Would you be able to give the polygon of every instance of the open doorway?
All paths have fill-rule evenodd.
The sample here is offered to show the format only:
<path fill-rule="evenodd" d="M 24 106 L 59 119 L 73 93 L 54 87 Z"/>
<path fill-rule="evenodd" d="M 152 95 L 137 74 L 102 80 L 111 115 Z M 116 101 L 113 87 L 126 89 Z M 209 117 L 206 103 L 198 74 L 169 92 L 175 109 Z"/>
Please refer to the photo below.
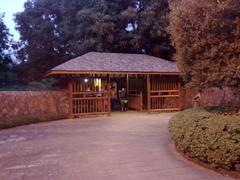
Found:
<path fill-rule="evenodd" d="M 128 96 L 127 91 L 127 79 L 125 78 L 113 78 L 115 79 L 111 79 L 110 84 L 110 90 L 111 106 L 111 111 L 121 111 L 122 109 L 121 100 L 123 97 L 123 90 L 127 99 Z"/>
<path fill-rule="evenodd" d="M 111 111 L 119 111 L 132 110 L 143 111 L 144 107 L 147 108 L 147 103 L 145 100 L 147 95 L 146 90 L 147 92 L 146 85 L 146 79 L 142 78 L 142 79 L 134 77 L 130 77 L 126 76 L 128 77 L 115 78 L 111 78 L 110 85 L 111 106 Z"/>

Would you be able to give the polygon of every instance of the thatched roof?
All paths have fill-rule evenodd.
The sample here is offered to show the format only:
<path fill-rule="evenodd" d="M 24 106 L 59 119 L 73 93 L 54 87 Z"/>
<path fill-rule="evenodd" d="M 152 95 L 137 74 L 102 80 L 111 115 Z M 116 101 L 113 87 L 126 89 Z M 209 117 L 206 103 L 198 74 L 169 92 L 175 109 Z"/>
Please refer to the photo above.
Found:
<path fill-rule="evenodd" d="M 60 72 L 113 72 L 146 73 L 178 73 L 179 71 L 175 63 L 159 58 L 147 55 L 139 54 L 134 54 L 112 53 L 106 53 L 91 52 L 68 61 L 52 69 L 51 72 L 53 73 L 57 71 Z"/>

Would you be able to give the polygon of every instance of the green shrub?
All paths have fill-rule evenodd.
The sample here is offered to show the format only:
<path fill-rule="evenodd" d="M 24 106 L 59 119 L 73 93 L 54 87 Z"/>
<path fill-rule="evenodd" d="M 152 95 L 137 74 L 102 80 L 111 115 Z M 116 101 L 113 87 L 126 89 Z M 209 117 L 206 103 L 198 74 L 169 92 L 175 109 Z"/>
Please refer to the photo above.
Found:
<path fill-rule="evenodd" d="M 226 115 L 215 113 L 209 112 L 205 110 L 194 110 L 190 109 L 179 113 L 172 118 L 169 123 L 169 130 L 172 138 L 177 149 L 178 150 L 186 155 L 191 158 L 199 160 L 212 166 L 212 167 L 236 171 L 240 171 L 240 116 L 236 114 L 234 115 Z"/>
<path fill-rule="evenodd" d="M 21 116 L 6 118 L 1 118 L 0 121 L 0 129 L 12 128 L 13 127 L 25 125 L 36 123 L 51 121 L 55 120 L 64 119 L 68 117 L 66 115 L 52 114 L 44 114 L 46 115 L 42 115 L 26 116 Z"/>

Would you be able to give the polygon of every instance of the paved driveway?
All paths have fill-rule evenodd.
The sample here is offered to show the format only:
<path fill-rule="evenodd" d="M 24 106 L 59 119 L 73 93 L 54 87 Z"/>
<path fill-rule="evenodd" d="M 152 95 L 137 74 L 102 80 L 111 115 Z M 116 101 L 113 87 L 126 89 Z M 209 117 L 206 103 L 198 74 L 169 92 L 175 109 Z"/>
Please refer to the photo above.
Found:
<path fill-rule="evenodd" d="M 167 126 L 168 121 L 172 114 L 150 114 L 129 112 L 127 113 L 115 113 L 110 117 L 102 117 L 78 120 L 68 120 L 37 124 L 0 131 L 0 180 L 7 180 L 9 179 L 14 180 L 24 179 L 31 180 L 134 180 L 188 180 L 192 179 L 201 180 L 214 180 L 229 179 L 218 174 L 212 171 L 207 170 L 192 163 L 177 155 L 171 145 L 168 133 Z"/>

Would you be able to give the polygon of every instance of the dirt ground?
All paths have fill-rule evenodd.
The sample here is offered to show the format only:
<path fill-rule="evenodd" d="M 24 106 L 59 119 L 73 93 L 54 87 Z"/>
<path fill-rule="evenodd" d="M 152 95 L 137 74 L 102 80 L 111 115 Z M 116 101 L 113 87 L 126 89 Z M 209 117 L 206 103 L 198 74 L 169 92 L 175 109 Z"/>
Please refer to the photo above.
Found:
<path fill-rule="evenodd" d="M 153 114 L 130 112 L 114 113 L 110 117 L 106 116 L 85 119 L 65 120 L 24 126 L 0 131 L 0 180 L 102 180 L 182 180 L 208 180 L 216 180 L 231 179 L 217 173 L 201 167 L 186 160 L 176 153 L 170 141 L 167 126 L 169 118 L 173 115 L 169 113 L 157 114 Z"/>

